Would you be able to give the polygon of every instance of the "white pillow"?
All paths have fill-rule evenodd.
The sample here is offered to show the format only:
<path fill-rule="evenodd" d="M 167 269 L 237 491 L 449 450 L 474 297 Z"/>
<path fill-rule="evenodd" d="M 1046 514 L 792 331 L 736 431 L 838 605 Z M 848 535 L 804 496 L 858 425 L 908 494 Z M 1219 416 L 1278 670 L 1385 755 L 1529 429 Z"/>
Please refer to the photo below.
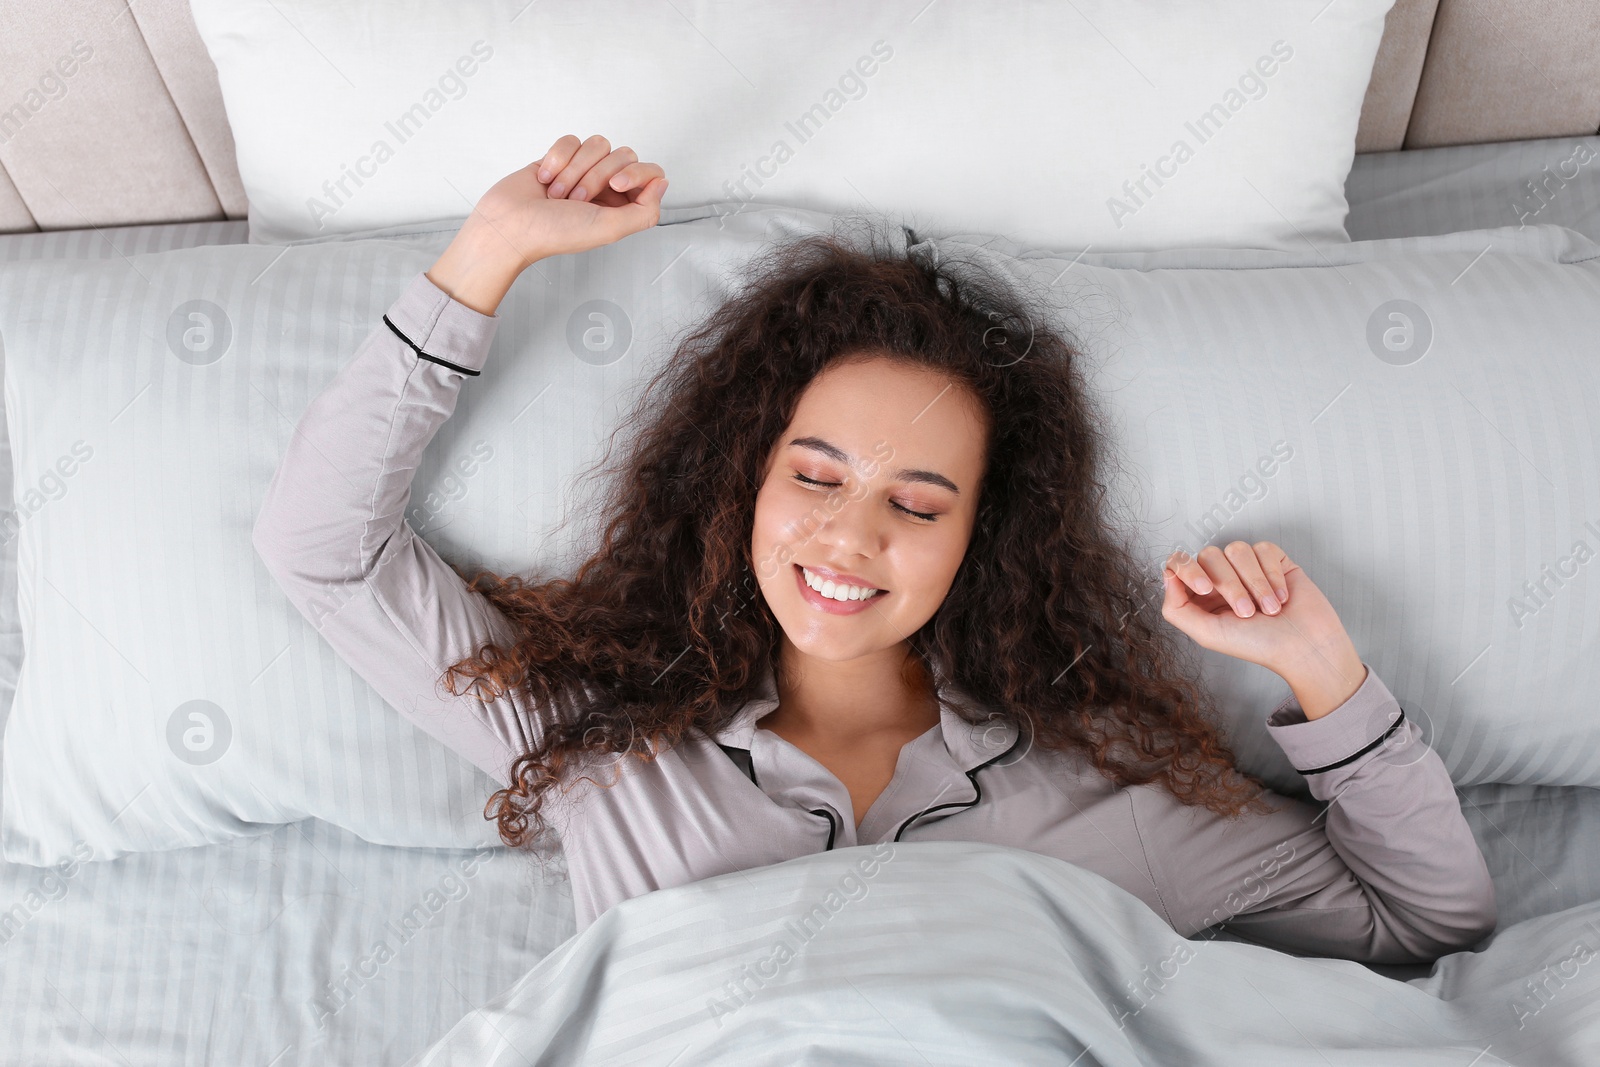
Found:
<path fill-rule="evenodd" d="M 5 340 L 5 397 L 19 498 L 32 501 L 18 536 L 19 605 L 26 652 L 4 739 L 0 847 L 6 861 L 50 865 L 87 843 L 98 858 L 208 844 L 315 815 L 379 844 L 458 848 L 500 843 L 482 808 L 499 784 L 401 717 L 341 660 L 285 597 L 250 541 L 262 498 L 300 413 L 453 235 L 455 225 L 410 239 L 344 239 L 278 250 L 245 243 L 101 260 L 0 265 L 0 334 Z M 539 263 L 509 294 L 488 363 L 423 456 L 406 519 L 450 561 L 465 567 L 574 569 L 586 550 L 584 522 L 573 520 L 552 538 L 565 506 L 598 484 L 568 482 L 598 456 L 627 396 L 668 354 L 662 335 L 707 310 L 726 273 L 773 240 L 832 226 L 827 216 L 768 211 L 652 229 L 594 254 Z M 569 344 L 568 320 L 588 322 L 596 299 L 627 324 L 632 343 L 603 366 Z"/>
<path fill-rule="evenodd" d="M 464 215 L 489 184 L 540 155 L 562 134 L 602 135 L 665 167 L 668 206 L 756 200 L 829 212 L 871 210 L 900 215 L 920 233 L 982 232 L 1076 252 L 1208 246 L 1302 249 L 1308 243 L 1346 243 L 1344 181 L 1352 163 L 1360 110 L 1391 0 L 1217 0 L 1199 5 L 1153 0 L 945 1 L 767 0 L 759 4 L 645 4 L 632 0 L 407 0 L 332 4 L 321 0 L 191 0 L 196 22 L 218 71 L 248 201 L 252 242 L 279 242 Z"/>

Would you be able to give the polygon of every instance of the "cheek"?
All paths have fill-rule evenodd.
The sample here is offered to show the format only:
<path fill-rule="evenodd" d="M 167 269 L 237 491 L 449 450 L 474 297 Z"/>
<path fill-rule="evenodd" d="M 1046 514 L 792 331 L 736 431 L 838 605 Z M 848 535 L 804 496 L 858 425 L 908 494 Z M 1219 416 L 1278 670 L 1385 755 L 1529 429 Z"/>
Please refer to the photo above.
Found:
<path fill-rule="evenodd" d="M 784 530 L 788 519 L 778 496 L 764 487 L 758 495 L 755 504 L 751 542 L 751 552 L 754 570 L 759 581 L 769 581 L 788 561 L 792 554 L 785 543 Z"/>
<path fill-rule="evenodd" d="M 946 595 L 963 560 L 968 538 L 953 531 L 941 532 L 939 536 L 925 536 L 904 558 L 901 569 L 914 577 L 916 587 L 929 597 L 939 602 Z"/>

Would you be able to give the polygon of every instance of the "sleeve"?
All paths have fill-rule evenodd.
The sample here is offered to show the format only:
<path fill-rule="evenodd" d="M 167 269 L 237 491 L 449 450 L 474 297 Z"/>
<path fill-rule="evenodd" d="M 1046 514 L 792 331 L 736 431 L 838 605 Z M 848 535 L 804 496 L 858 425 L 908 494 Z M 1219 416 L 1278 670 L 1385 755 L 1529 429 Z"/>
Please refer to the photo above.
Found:
<path fill-rule="evenodd" d="M 1497 927 L 1496 898 L 1487 865 L 1464 817 L 1449 772 L 1371 668 L 1353 696 L 1325 716 L 1308 722 L 1292 695 L 1267 718 L 1268 730 L 1305 779 L 1317 804 L 1269 792 L 1273 813 L 1223 817 L 1203 807 L 1182 805 L 1165 790 L 1145 790 L 1134 804 L 1135 821 L 1169 919 L 1183 936 L 1216 925 L 1246 940 L 1290 951 L 1377 963 L 1423 963 L 1476 944 Z"/>
<path fill-rule="evenodd" d="M 471 693 L 453 696 L 439 679 L 446 667 L 488 643 L 509 644 L 515 640 L 510 620 L 459 576 L 403 519 L 420 456 L 454 408 L 462 381 L 482 371 L 499 319 L 466 308 L 419 273 L 327 386 L 307 406 L 268 487 L 251 535 L 256 552 L 288 598 L 354 671 L 410 721 L 505 785 L 512 761 L 537 741 L 539 724 L 523 693 L 513 690 L 488 704 Z"/>

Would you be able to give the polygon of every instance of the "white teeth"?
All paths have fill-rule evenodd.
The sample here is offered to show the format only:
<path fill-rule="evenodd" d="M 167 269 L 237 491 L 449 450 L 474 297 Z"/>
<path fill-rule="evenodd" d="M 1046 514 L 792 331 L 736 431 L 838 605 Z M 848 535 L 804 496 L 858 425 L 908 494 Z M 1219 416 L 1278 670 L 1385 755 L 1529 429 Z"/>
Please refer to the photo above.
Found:
<path fill-rule="evenodd" d="M 879 594 L 880 590 L 852 586 L 830 580 L 823 580 L 802 566 L 801 568 L 806 584 L 819 592 L 822 596 L 844 602 L 866 599 Z"/>

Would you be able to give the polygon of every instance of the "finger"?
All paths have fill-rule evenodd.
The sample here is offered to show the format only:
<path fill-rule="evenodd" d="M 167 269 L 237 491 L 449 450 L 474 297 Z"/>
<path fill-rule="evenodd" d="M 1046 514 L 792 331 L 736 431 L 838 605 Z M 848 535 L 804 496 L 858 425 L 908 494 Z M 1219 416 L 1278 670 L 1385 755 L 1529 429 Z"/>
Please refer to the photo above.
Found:
<path fill-rule="evenodd" d="M 1182 581 L 1169 569 L 1164 569 L 1162 577 L 1163 583 L 1163 614 L 1180 609 L 1188 603 L 1188 590 Z"/>
<path fill-rule="evenodd" d="M 618 192 L 624 192 L 631 188 L 642 188 L 654 177 L 665 177 L 664 172 L 659 164 L 644 162 L 635 162 L 623 167 L 609 180 L 608 184 L 611 189 Z"/>
<path fill-rule="evenodd" d="M 1288 585 L 1285 568 L 1288 563 L 1287 555 L 1274 542 L 1262 541 L 1255 544 L 1256 555 L 1280 605 L 1286 604 L 1288 597 Z"/>
<path fill-rule="evenodd" d="M 613 241 L 656 225 L 659 220 L 660 204 L 668 183 L 664 176 L 651 180 L 644 188 L 639 190 L 631 202 L 605 212 L 603 222 L 608 228 Z"/>
<path fill-rule="evenodd" d="M 1226 547 L 1225 552 L 1248 591 L 1266 614 L 1273 615 L 1278 613 L 1279 605 L 1253 546 L 1242 541 L 1234 541 Z"/>
<path fill-rule="evenodd" d="M 555 176 L 548 187 L 547 195 L 554 198 L 560 198 L 573 188 L 591 167 L 610 152 L 610 144 L 606 138 L 597 134 L 583 141 L 577 150 Z"/>
<path fill-rule="evenodd" d="M 1189 590 L 1183 581 L 1174 572 L 1163 570 L 1163 595 L 1162 612 L 1171 621 L 1184 617 L 1185 611 L 1192 603 Z"/>
<path fill-rule="evenodd" d="M 670 181 L 666 177 L 653 178 L 640 192 L 635 204 L 648 208 L 653 214 L 651 225 L 659 218 L 659 210 Z"/>
<path fill-rule="evenodd" d="M 604 194 L 620 196 L 625 202 L 643 206 L 649 215 L 642 223 L 641 229 L 654 225 L 659 221 L 661 204 L 668 186 L 668 180 L 657 165 L 651 164 L 642 164 L 651 170 L 645 171 L 643 182 L 624 192 Z"/>
<path fill-rule="evenodd" d="M 602 194 L 610 191 L 609 183 L 614 175 L 627 166 L 637 161 L 637 156 L 630 147 L 622 146 L 612 150 L 581 176 L 574 187 L 567 194 L 568 200 L 594 200 Z M 620 203 L 616 198 L 611 197 L 611 203 Z"/>
<path fill-rule="evenodd" d="M 1210 544 L 1201 550 L 1198 559 L 1220 594 L 1241 618 L 1252 617 L 1255 609 L 1253 602 L 1229 559 L 1219 547 Z"/>
<path fill-rule="evenodd" d="M 1192 597 L 1184 582 L 1175 574 L 1163 571 L 1164 596 L 1162 606 L 1162 617 L 1179 630 L 1206 647 L 1213 642 L 1218 624 L 1218 616 L 1214 616 Z"/>
<path fill-rule="evenodd" d="M 1168 559 L 1166 567 L 1191 588 L 1202 595 L 1211 593 L 1214 588 L 1209 578 L 1196 560 L 1180 548 Z"/>
<path fill-rule="evenodd" d="M 568 134 L 557 139 L 539 162 L 537 177 L 540 182 L 547 185 L 568 163 L 583 143 L 574 135 Z"/>

